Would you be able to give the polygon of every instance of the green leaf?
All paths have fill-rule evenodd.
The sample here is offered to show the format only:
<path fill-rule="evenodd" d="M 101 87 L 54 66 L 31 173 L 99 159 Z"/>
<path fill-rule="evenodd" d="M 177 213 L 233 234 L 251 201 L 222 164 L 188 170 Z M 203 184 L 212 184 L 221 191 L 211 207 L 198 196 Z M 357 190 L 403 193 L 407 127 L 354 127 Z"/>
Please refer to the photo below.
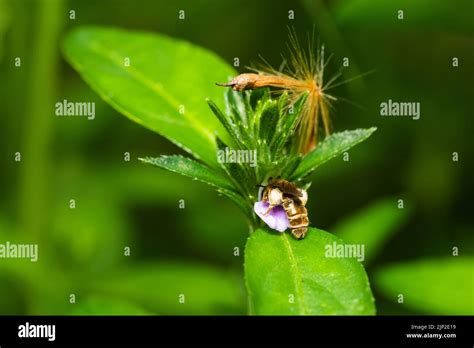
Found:
<path fill-rule="evenodd" d="M 239 147 L 243 148 L 243 140 L 238 128 L 235 124 L 233 118 L 232 120 L 230 116 L 223 113 L 214 102 L 208 99 L 207 102 L 211 110 L 230 135 L 231 135 L 234 141 Z"/>
<path fill-rule="evenodd" d="M 273 139 L 271 146 L 272 152 L 279 155 L 287 142 L 289 137 L 293 135 L 298 123 L 301 112 L 301 108 L 307 98 L 307 94 L 304 95 L 289 108 L 281 103 L 287 100 L 287 95 L 283 94 L 281 97 L 279 102 L 280 114 L 279 121 L 277 127 L 277 131 Z"/>
<path fill-rule="evenodd" d="M 248 186 L 256 180 L 251 178 L 252 173 L 253 174 L 249 168 L 244 166 L 249 166 L 249 164 L 236 163 L 224 161 L 220 163 L 221 167 L 227 174 L 232 180 L 235 186 L 240 188 L 240 192 L 248 196 L 251 192 Z M 236 149 L 229 149 L 227 145 L 219 138 L 217 136 L 216 140 L 219 151 L 226 153 L 227 149 L 232 150 Z"/>
<path fill-rule="evenodd" d="M 268 100 L 263 107 L 263 109 L 260 117 L 259 126 L 259 138 L 264 141 L 265 141 L 270 145 L 279 119 L 279 111 L 277 102 L 273 100 Z"/>
<path fill-rule="evenodd" d="M 226 114 L 232 123 L 232 127 L 234 127 L 236 132 L 240 135 L 241 142 L 244 148 L 254 148 L 252 139 L 251 134 L 253 134 L 253 122 L 249 122 L 249 117 L 252 113 L 252 110 L 247 110 L 246 103 L 243 96 L 240 92 L 233 91 L 232 89 L 228 89 L 225 93 L 225 106 Z"/>
<path fill-rule="evenodd" d="M 284 178 L 290 177 L 291 173 L 293 173 L 299 165 L 301 162 L 303 157 L 299 154 L 292 155 L 294 156 L 289 157 L 286 163 L 285 167 L 281 173 L 281 176 Z"/>
<path fill-rule="evenodd" d="M 292 176 L 292 180 L 300 179 L 309 174 L 322 164 L 346 151 L 352 147 L 365 140 L 376 130 L 376 126 L 368 129 L 359 129 L 334 133 L 322 141 L 313 151 L 306 155 Z"/>
<path fill-rule="evenodd" d="M 365 258 L 364 262 L 367 263 L 375 257 L 383 248 L 391 237 L 408 218 L 410 210 L 407 208 L 399 209 L 397 205 L 397 199 L 394 197 L 380 200 L 373 203 L 341 221 L 337 225 L 332 228 L 333 232 L 347 243 L 353 244 L 363 244 L 365 247 Z"/>
<path fill-rule="evenodd" d="M 247 242 L 245 254 L 245 272 L 251 313 L 259 315 L 370 315 L 375 314 L 374 302 L 366 274 L 362 265 L 355 258 L 332 258 L 326 257 L 326 246 L 331 245 L 335 242 L 339 244 L 344 242 L 332 234 L 311 227 L 305 239 L 301 240 L 294 240 L 288 233 L 278 234 L 260 229 L 252 233 Z"/>
<path fill-rule="evenodd" d="M 172 172 L 178 173 L 191 178 L 208 184 L 216 188 L 218 192 L 229 198 L 231 200 L 244 212 L 246 216 L 251 216 L 252 212 L 247 202 L 236 192 L 232 182 L 228 180 L 224 172 L 220 173 L 188 158 L 177 155 L 171 156 L 161 156 L 157 158 L 152 158 L 148 157 L 140 160 L 144 162 Z"/>
<path fill-rule="evenodd" d="M 160 262 L 136 265 L 123 268 L 90 284 L 89 289 L 99 296 L 105 296 L 132 302 L 145 310 L 160 314 L 188 315 L 238 314 L 242 314 L 244 306 L 243 290 L 237 275 L 208 266 L 191 263 Z"/>
<path fill-rule="evenodd" d="M 375 274 L 374 281 L 377 287 L 390 299 L 398 305 L 402 305 L 427 314 L 442 315 L 474 315 L 474 288 L 473 284 L 474 272 L 474 257 L 451 256 L 446 258 L 428 259 L 396 264 L 380 268 Z M 403 293 L 403 304 L 398 304 L 398 296 Z"/>
<path fill-rule="evenodd" d="M 181 174 L 208 184 L 217 188 L 220 188 L 232 191 L 234 188 L 233 184 L 228 180 L 226 178 L 224 173 L 219 173 L 191 159 L 178 155 L 173 155 L 171 156 L 162 156 L 155 158 L 145 157 L 147 158 L 140 159 L 142 162 L 151 164 L 158 167 L 177 173 Z"/>
<path fill-rule="evenodd" d="M 142 32 L 132 32 L 118 29 L 95 27 L 83 27 L 72 31 L 67 37 L 64 44 L 65 56 L 70 63 L 101 97 L 120 112 L 132 120 L 164 136 L 174 143 L 210 165 L 216 166 L 215 145 L 215 131 L 226 141 L 230 139 L 218 121 L 207 107 L 206 98 L 222 101 L 222 90 L 213 84 L 217 81 L 224 81 L 230 76 L 235 75 L 235 70 L 212 52 L 184 41 L 161 35 Z M 126 58 L 130 59 L 130 66 L 126 65 Z"/>
<path fill-rule="evenodd" d="M 247 116 L 247 112 L 243 95 L 239 92 L 235 91 L 231 89 L 228 89 L 225 94 L 226 106 L 227 107 L 226 111 L 228 115 L 234 118 L 236 124 L 238 120 L 245 127 L 249 127 L 249 121 Z"/>

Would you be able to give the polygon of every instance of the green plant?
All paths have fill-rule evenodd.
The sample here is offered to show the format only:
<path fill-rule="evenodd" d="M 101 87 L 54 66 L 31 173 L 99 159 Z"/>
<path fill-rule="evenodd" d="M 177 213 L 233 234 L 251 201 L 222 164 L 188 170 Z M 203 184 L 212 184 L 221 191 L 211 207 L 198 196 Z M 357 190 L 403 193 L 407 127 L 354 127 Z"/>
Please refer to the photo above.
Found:
<path fill-rule="evenodd" d="M 142 158 L 144 162 L 205 182 L 230 199 L 241 209 L 249 222 L 251 233 L 245 250 L 245 272 L 251 314 L 375 314 L 372 294 L 363 266 L 352 258 L 325 258 L 325 246 L 343 241 L 328 233 L 311 227 L 307 238 L 302 241 L 293 240 L 288 234 L 276 235 L 262 225 L 253 212 L 253 205 L 258 199 L 256 186 L 271 177 L 280 176 L 306 188 L 311 184 L 310 175 L 317 167 L 366 139 L 374 132 L 375 128 L 346 131 L 328 136 L 314 150 L 303 156 L 297 152 L 295 131 L 305 94 L 289 107 L 286 93 L 275 99 L 267 90 L 240 93 L 229 90 L 224 93 L 212 83 L 235 75 L 235 71 L 213 53 L 185 42 L 155 34 L 137 33 L 114 29 L 88 27 L 76 30 L 67 37 L 64 48 L 65 54 L 70 63 L 102 98 L 130 119 L 164 136 L 193 156 L 196 160 L 178 155 Z M 228 148 L 255 152 L 258 165 L 254 166 L 218 160 L 218 153 Z"/>

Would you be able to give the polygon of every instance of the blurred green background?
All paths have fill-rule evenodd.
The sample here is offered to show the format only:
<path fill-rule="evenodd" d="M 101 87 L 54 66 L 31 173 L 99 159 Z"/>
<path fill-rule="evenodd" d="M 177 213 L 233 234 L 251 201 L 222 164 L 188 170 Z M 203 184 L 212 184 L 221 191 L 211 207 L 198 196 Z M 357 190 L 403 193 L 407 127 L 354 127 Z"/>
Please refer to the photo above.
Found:
<path fill-rule="evenodd" d="M 298 1 L 202 0 L 198 1 L 102 0 L 61 1 L 57 0 L 0 0 L 0 137 L 1 155 L 0 243 L 39 243 L 39 261 L 0 259 L 0 314 L 246 314 L 246 301 L 242 264 L 248 228 L 239 210 L 207 186 L 139 163 L 137 157 L 183 152 L 164 139 L 121 116 L 97 96 L 64 60 L 59 45 L 72 27 L 94 24 L 164 33 L 213 50 L 231 64 L 238 56 L 241 72 L 261 55 L 277 68 L 286 52 L 287 26 L 294 26 L 303 42 L 312 29 L 332 57 L 325 76 L 339 72 L 344 57 L 350 58 L 350 66 L 342 68 L 343 80 L 374 70 L 371 74 L 331 90 L 340 99 L 333 113 L 334 131 L 377 126 L 379 130 L 367 141 L 350 152 L 349 162 L 337 157 L 315 173 L 308 207 L 313 226 L 341 235 L 346 241 L 366 242 L 366 265 L 376 300 L 378 314 L 450 314 L 454 307 L 448 303 L 440 308 L 397 302 L 397 294 L 413 291 L 401 284 L 393 290 L 383 273 L 385 265 L 434 258 L 452 258 L 453 247 L 459 248 L 459 257 L 471 256 L 474 250 L 473 229 L 472 135 L 474 58 L 473 1 L 364 1 Z M 421 119 L 379 117 L 379 104 L 386 100 L 421 102 Z M 63 100 L 96 102 L 96 119 L 54 116 L 54 104 Z M 456 285 L 466 289 L 472 305 L 472 263 L 468 260 L 469 276 Z M 429 290 L 448 281 L 439 275 L 424 279 Z M 185 20 L 178 20 L 178 10 L 185 10 Z M 459 57 L 459 66 L 453 68 L 452 57 Z M 404 20 L 397 19 L 399 9 L 404 11 Z M 459 154 L 458 162 L 452 162 L 453 151 Z M 21 57 L 21 67 L 15 66 L 15 57 Z M 76 202 L 75 210 L 69 207 L 71 198 Z M 371 231 L 370 235 L 360 236 L 361 230 Z M 21 152 L 21 161 L 15 161 L 16 152 Z M 288 19 L 289 11 L 294 11 L 294 20 Z M 70 10 L 75 10 L 75 19 L 70 19 Z M 130 247 L 130 256 L 124 255 L 125 248 Z M 132 160 L 123 160 L 127 151 Z M 404 209 L 397 209 L 402 198 Z M 178 207 L 184 199 L 185 209 Z"/>

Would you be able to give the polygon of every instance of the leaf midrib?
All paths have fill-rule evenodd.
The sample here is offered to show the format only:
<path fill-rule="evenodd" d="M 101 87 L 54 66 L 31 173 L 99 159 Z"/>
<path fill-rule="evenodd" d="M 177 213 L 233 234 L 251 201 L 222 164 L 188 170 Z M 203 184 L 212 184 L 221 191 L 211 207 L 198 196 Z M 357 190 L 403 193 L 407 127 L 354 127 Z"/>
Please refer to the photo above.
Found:
<path fill-rule="evenodd" d="M 298 294 L 299 298 L 301 298 L 301 304 L 300 309 L 302 310 L 302 314 L 306 314 L 309 313 L 305 300 L 304 290 L 302 289 L 303 277 L 301 274 L 297 261 L 288 238 L 287 234 L 285 234 L 281 237 L 284 239 L 284 243 L 287 250 L 291 266 L 295 269 L 294 275 L 294 279 L 295 289 Z M 316 281 L 315 283 L 322 288 L 326 290 L 327 293 L 331 294 L 335 301 L 345 310 L 347 310 L 346 306 L 341 303 L 332 292 L 320 283 Z"/>
<path fill-rule="evenodd" d="M 342 153 L 364 141 L 370 137 L 374 133 L 377 128 L 375 127 L 364 129 L 358 129 L 350 131 L 345 131 L 337 133 L 332 134 L 331 137 L 338 135 L 342 136 L 357 131 L 365 132 L 362 136 L 358 137 L 356 141 L 350 142 L 340 149 L 336 150 L 332 147 L 328 148 L 330 149 L 329 154 L 325 154 L 328 150 L 322 150 L 324 147 L 329 146 L 326 139 L 314 150 L 305 156 L 302 160 L 300 164 L 297 168 L 292 175 L 293 178 L 303 177 L 307 175 L 318 167 L 322 164 L 337 156 L 340 153 Z M 317 155 L 318 160 L 313 163 L 309 158 Z"/>
<path fill-rule="evenodd" d="M 294 270 L 293 276 L 295 289 L 297 294 L 300 301 L 298 301 L 301 313 L 304 314 L 309 313 L 305 307 L 305 303 L 304 292 L 301 287 L 302 283 L 302 277 L 294 254 L 286 234 L 283 234 L 281 237 L 283 238 L 285 246 L 287 250 L 289 259 L 291 265 Z"/>

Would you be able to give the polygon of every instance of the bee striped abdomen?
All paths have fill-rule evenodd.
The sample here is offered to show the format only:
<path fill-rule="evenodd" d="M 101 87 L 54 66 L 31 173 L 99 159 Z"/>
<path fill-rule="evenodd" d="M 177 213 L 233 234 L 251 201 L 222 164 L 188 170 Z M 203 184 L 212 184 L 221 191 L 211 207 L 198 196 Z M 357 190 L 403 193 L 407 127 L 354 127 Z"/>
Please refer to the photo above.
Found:
<path fill-rule="evenodd" d="M 282 205 L 286 212 L 289 222 L 290 228 L 292 229 L 292 233 L 297 239 L 301 239 L 305 237 L 308 228 L 309 222 L 307 210 L 304 205 L 296 203 L 293 199 L 289 198 L 285 198 Z"/>
<path fill-rule="evenodd" d="M 307 214 L 299 214 L 301 215 L 291 216 L 288 217 L 290 225 L 291 228 L 306 227 L 307 227 L 309 222 L 308 219 Z"/>

